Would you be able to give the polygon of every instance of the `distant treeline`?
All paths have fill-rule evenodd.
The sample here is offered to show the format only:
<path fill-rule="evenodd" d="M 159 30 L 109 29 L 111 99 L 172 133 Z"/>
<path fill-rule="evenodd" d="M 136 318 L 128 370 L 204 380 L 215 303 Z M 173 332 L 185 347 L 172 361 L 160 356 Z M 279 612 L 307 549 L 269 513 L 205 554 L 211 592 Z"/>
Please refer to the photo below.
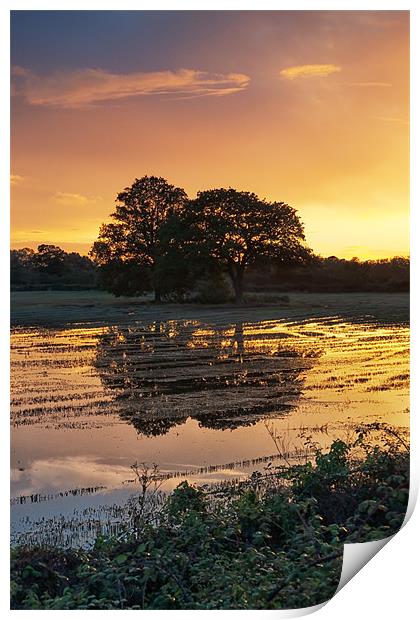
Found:
<path fill-rule="evenodd" d="M 16 250 L 11 250 L 11 290 L 80 290 L 97 288 L 97 269 L 93 262 L 86 256 L 82 256 L 75 252 L 68 253 L 54 245 L 43 244 L 38 246 L 37 252 L 29 248 L 24 248 Z"/>
<path fill-rule="evenodd" d="M 298 266 L 288 265 L 276 260 L 262 260 L 251 267 L 247 276 L 246 291 L 251 292 L 261 291 L 286 292 L 300 291 L 317 292 L 407 292 L 409 288 L 409 258 L 399 257 L 388 259 L 362 261 L 356 258 L 350 260 L 340 259 L 334 256 L 326 258 L 315 256 L 308 262 Z M 89 257 L 81 255 L 75 252 L 67 253 L 57 246 L 43 244 L 39 246 L 37 251 L 27 248 L 11 251 L 11 290 L 77 290 L 101 288 L 101 279 L 98 275 L 98 268 Z"/>
<path fill-rule="evenodd" d="M 408 292 L 410 280 L 410 260 L 406 257 L 396 257 L 388 259 L 370 260 L 362 261 L 355 257 L 350 260 L 342 259 L 332 256 L 326 258 L 314 256 L 306 264 L 291 266 L 273 261 L 256 264 L 248 271 L 248 291 L 275 291 L 290 292 L 294 291 L 327 292 Z"/>

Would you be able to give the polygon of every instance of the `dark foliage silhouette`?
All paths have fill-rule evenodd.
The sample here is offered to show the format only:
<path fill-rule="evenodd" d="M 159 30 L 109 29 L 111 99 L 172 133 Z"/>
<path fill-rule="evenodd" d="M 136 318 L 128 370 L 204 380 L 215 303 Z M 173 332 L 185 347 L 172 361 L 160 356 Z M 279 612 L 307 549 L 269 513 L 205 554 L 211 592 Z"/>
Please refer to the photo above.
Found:
<path fill-rule="evenodd" d="M 49 288 L 56 289 L 82 289 L 95 288 L 97 284 L 96 267 L 87 256 L 82 256 L 75 252 L 67 253 L 60 248 L 53 245 L 43 244 L 38 246 L 37 251 L 27 248 L 12 250 L 10 255 L 11 267 L 11 285 L 13 289 L 20 290 L 43 289 Z"/>
<path fill-rule="evenodd" d="M 226 271 L 232 283 L 237 304 L 243 301 L 245 270 L 259 258 L 286 260 L 290 262 L 300 262 L 309 256 L 309 251 L 304 244 L 305 240 L 303 226 L 294 208 L 282 202 L 269 202 L 260 199 L 253 193 L 221 188 L 199 192 L 196 199 L 188 202 L 185 208 L 174 217 L 170 218 L 163 230 L 168 245 L 179 250 L 191 262 L 204 263 Z"/>
<path fill-rule="evenodd" d="M 110 215 L 114 222 L 102 225 L 98 239 L 93 245 L 90 255 L 100 268 L 102 286 L 117 295 L 138 295 L 150 290 L 154 290 L 156 302 L 161 300 L 160 284 L 155 272 L 158 259 L 162 252 L 159 236 L 159 229 L 168 217 L 178 211 L 188 199 L 183 189 L 172 186 L 162 177 L 146 176 L 135 180 L 132 185 L 117 195 L 116 210 Z"/>
<path fill-rule="evenodd" d="M 287 292 L 292 291 L 323 292 L 408 292 L 410 281 L 410 261 L 408 257 L 395 257 L 387 259 L 370 260 L 362 261 L 355 257 L 350 260 L 342 259 L 332 256 L 325 258 L 318 256 L 313 256 L 311 260 L 302 265 L 281 262 L 261 260 L 253 265 L 248 275 L 248 281 L 249 289 L 267 291 L 274 290 Z"/>

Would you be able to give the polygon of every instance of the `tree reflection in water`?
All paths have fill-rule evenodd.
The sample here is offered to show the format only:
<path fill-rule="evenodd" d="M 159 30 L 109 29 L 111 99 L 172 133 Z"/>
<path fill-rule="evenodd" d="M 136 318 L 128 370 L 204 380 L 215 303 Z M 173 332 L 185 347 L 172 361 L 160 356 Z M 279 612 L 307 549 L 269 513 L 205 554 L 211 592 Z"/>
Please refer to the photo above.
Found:
<path fill-rule="evenodd" d="M 201 426 L 214 429 L 231 429 L 254 424 L 263 417 L 284 414 L 295 406 L 302 391 L 305 371 L 313 365 L 317 354 L 284 345 L 285 331 L 268 331 L 258 324 L 246 324 L 222 325 L 203 324 L 196 321 L 168 321 L 142 326 L 112 328 L 100 338 L 97 349 L 95 364 L 104 386 L 113 393 L 120 417 L 132 424 L 139 433 L 149 436 L 166 434 L 172 427 L 183 423 L 190 417 L 198 421 Z"/>

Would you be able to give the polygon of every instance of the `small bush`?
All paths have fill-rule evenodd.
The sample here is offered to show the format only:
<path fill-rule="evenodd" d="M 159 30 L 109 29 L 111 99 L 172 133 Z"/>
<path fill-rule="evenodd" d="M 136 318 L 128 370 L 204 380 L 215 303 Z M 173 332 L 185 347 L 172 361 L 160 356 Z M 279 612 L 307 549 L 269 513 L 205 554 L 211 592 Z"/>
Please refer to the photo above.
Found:
<path fill-rule="evenodd" d="M 218 304 L 225 303 L 233 300 L 233 294 L 231 288 L 223 274 L 217 272 L 208 275 L 208 276 L 199 280 L 196 287 L 197 295 L 197 301 L 204 304 Z"/>

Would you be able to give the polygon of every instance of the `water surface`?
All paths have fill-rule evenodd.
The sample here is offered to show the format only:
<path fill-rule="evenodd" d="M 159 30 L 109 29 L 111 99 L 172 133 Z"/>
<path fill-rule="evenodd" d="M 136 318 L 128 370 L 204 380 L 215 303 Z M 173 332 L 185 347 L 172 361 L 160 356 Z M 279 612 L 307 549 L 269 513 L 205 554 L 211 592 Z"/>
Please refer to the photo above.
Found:
<path fill-rule="evenodd" d="M 382 421 L 405 428 L 408 424 L 409 333 L 406 319 L 387 321 L 367 312 L 348 313 L 293 311 L 249 308 L 191 312 L 189 318 L 171 318 L 153 307 L 141 316 L 130 314 L 117 322 L 81 321 L 59 326 L 16 326 L 12 332 L 12 539 L 35 539 L 43 533 L 60 530 L 55 539 L 78 543 L 106 523 L 110 525 L 122 518 L 120 507 L 137 489 L 130 466 L 135 462 L 156 463 L 166 479 L 163 488 L 170 489 L 186 478 L 198 483 L 240 478 L 277 457 L 270 431 L 279 435 L 283 453 L 302 454 L 308 434 L 325 446 L 338 436 L 351 436 L 360 423 Z"/>

